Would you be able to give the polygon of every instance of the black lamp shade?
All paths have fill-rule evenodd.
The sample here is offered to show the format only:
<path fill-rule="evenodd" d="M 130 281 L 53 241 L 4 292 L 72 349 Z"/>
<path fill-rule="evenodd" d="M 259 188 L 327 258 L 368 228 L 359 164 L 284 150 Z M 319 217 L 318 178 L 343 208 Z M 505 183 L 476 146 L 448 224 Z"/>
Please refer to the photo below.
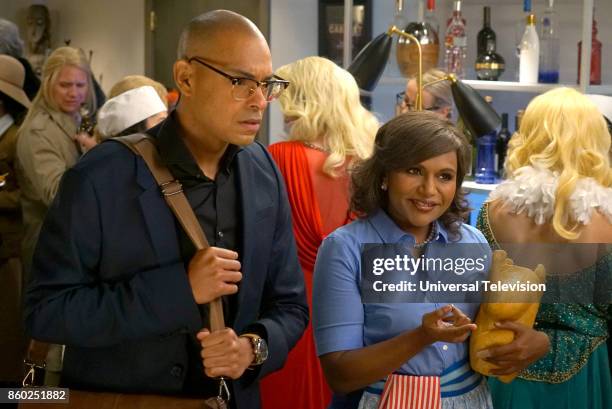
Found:
<path fill-rule="evenodd" d="M 497 113 L 487 101 L 476 91 L 471 87 L 457 80 L 451 83 L 451 88 L 455 104 L 464 123 L 472 134 L 476 137 L 480 137 L 493 131 L 500 125 L 501 119 Z"/>
<path fill-rule="evenodd" d="M 383 33 L 378 36 L 368 43 L 359 53 L 348 69 L 348 70 L 354 77 L 359 87 L 364 90 L 372 91 L 375 87 L 384 70 L 389 57 L 392 44 L 392 36 L 387 33 Z"/>

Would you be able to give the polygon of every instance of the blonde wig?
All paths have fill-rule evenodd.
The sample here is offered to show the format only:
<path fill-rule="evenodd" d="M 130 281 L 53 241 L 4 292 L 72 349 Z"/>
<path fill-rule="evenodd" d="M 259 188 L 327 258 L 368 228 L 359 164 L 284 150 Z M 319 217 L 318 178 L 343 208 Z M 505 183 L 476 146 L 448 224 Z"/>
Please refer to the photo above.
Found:
<path fill-rule="evenodd" d="M 553 229 L 562 237 L 573 240 L 579 236 L 579 227 L 576 222 L 570 219 L 569 199 L 575 188 L 577 181 L 582 178 L 591 178 L 605 187 L 612 187 L 612 172 L 609 155 L 611 139 L 605 120 L 597 108 L 588 98 L 571 88 L 556 88 L 533 99 L 528 106 L 522 119 L 519 130 L 512 137 L 509 143 L 509 152 L 505 167 L 507 174 L 511 179 L 518 169 L 525 166 L 532 166 L 560 173 L 556 195 L 553 219 Z"/>
<path fill-rule="evenodd" d="M 142 75 L 128 75 L 116 83 L 111 89 L 108 98 L 111 99 L 129 90 L 148 85 L 153 87 L 166 107 L 168 106 L 167 97 L 168 93 L 165 87 L 160 83 Z"/>
<path fill-rule="evenodd" d="M 47 59 L 43 67 L 41 86 L 32 103 L 32 108 L 44 105 L 54 110 L 59 111 L 59 107 L 57 103 L 53 98 L 52 88 L 56 81 L 62 68 L 66 66 L 74 66 L 84 71 L 87 75 L 88 86 L 85 105 L 89 112 L 95 112 L 96 108 L 92 78 L 89 64 L 83 52 L 75 48 L 69 47 L 60 47 L 53 51 Z M 24 122 L 28 122 L 30 114 L 29 113 Z M 34 108 L 29 111 L 34 112 Z"/>
<path fill-rule="evenodd" d="M 292 120 L 289 136 L 289 140 L 311 142 L 322 138 L 324 146 L 330 153 L 323 166 L 323 172 L 334 177 L 338 168 L 344 165 L 347 156 L 362 159 L 369 157 L 372 151 L 374 138 L 379 127 L 379 123 L 375 116 L 363 107 L 360 102 L 358 85 L 352 75 L 328 59 L 314 56 L 305 58 L 279 68 L 276 73 L 283 78 L 288 80 L 292 83 L 279 98 L 283 116 Z"/>

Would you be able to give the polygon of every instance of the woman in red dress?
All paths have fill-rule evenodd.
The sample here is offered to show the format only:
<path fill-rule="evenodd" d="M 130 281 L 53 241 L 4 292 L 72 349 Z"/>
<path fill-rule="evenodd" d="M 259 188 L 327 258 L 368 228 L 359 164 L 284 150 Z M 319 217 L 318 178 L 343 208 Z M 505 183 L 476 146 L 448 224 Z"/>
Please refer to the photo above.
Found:
<path fill-rule="evenodd" d="M 312 298 L 312 275 L 318 248 L 323 238 L 337 228 L 352 220 L 349 208 L 349 179 L 346 171 L 352 159 L 363 159 L 371 154 L 375 135 L 379 126 L 377 119 L 360 104 L 359 89 L 352 75 L 329 60 L 319 57 L 309 57 L 280 68 L 276 74 L 290 81 L 292 85 L 279 97 L 289 141 L 272 144 L 269 149 L 284 177 L 292 210 L 293 228 L 298 250 L 298 255 L 305 279 L 309 304 Z M 323 375 L 313 341 L 312 328 L 309 324 L 302 338 L 291 352 L 283 369 L 265 378 L 261 384 L 263 409 L 323 409 L 330 403 L 331 393 Z"/>

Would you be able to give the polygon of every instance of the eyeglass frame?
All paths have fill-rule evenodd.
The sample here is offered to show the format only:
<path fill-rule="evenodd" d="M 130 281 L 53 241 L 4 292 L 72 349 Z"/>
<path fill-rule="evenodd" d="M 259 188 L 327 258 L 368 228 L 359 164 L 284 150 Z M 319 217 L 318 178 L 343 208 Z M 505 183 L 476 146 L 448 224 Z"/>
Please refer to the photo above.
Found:
<path fill-rule="evenodd" d="M 403 91 L 396 94 L 396 105 L 399 107 L 403 107 L 407 108 L 410 112 L 416 111 L 416 106 L 406 101 L 405 96 L 406 93 L 407 92 Z M 445 107 L 443 106 L 438 105 L 434 105 L 432 106 L 427 108 L 423 108 L 423 110 L 430 111 L 437 111 Z"/>
<path fill-rule="evenodd" d="M 252 93 L 247 98 L 241 99 L 236 98 L 232 92 L 232 95 L 235 100 L 241 101 L 246 100 L 254 94 L 258 88 L 261 89 L 267 102 L 270 102 L 277 98 L 290 85 L 290 82 L 274 74 L 272 77 L 276 80 L 269 80 L 259 81 L 253 78 L 233 76 L 228 74 L 204 61 L 203 57 L 194 56 L 192 57 L 185 57 L 188 63 L 195 61 L 205 67 L 230 80 L 233 89 L 241 81 L 246 80 L 254 82 L 258 85 L 254 88 L 251 88 Z M 269 88 L 271 84 L 280 84 L 284 87 L 276 98 L 269 99 L 263 91 L 262 85 L 265 85 Z"/>

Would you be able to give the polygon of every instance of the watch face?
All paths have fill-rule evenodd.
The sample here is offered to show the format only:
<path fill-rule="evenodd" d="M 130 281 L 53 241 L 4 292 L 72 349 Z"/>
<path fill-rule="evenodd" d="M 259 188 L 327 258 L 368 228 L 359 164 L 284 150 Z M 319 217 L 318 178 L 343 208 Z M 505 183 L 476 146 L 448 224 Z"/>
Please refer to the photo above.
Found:
<path fill-rule="evenodd" d="M 268 357 L 268 347 L 266 342 L 263 338 L 259 338 L 254 340 L 253 345 L 255 360 L 254 364 L 257 365 L 262 364 Z"/>

